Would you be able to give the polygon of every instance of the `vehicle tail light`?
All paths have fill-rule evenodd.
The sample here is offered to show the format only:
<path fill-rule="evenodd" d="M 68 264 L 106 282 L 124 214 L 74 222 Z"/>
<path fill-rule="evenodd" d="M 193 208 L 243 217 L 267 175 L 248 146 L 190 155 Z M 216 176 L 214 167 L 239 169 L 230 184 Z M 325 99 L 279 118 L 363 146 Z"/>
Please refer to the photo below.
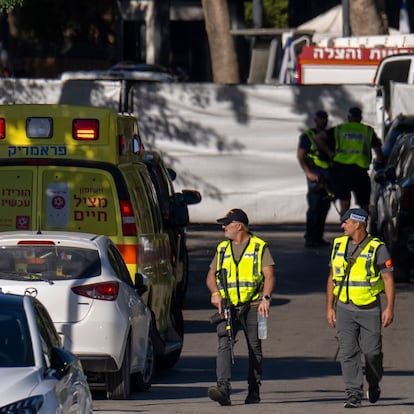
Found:
<path fill-rule="evenodd" d="M 93 299 L 109 301 L 113 301 L 117 298 L 119 290 L 119 282 L 103 282 L 105 283 L 100 283 L 78 286 L 72 288 L 72 290 L 75 294 Z"/>
<path fill-rule="evenodd" d="M 412 188 L 407 188 L 402 190 L 401 197 L 401 209 L 408 210 L 414 209 L 414 189 Z"/>
<path fill-rule="evenodd" d="M 54 241 L 42 240 L 22 240 L 17 242 L 18 245 L 55 245 L 55 243 Z"/>
<path fill-rule="evenodd" d="M 6 133 L 6 120 L 4 118 L 0 118 L 0 139 L 5 139 Z"/>
<path fill-rule="evenodd" d="M 119 138 L 119 147 L 118 151 L 119 155 L 125 155 L 126 153 L 126 140 L 124 136 L 122 135 L 120 135 Z"/>
<path fill-rule="evenodd" d="M 137 235 L 136 225 L 135 218 L 132 205 L 129 200 L 121 200 L 120 203 L 121 214 L 122 226 L 122 231 L 124 236 L 133 236 Z"/>
<path fill-rule="evenodd" d="M 74 119 L 72 126 L 72 135 L 75 140 L 97 140 L 99 137 L 99 120 L 95 119 Z"/>

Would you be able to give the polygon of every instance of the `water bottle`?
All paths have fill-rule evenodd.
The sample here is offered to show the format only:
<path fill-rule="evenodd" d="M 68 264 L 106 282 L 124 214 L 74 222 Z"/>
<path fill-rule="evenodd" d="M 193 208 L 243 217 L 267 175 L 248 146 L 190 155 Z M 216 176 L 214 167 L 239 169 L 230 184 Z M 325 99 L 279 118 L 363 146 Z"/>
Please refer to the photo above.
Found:
<path fill-rule="evenodd" d="M 258 335 L 259 339 L 267 339 L 267 317 L 260 315 L 259 311 L 257 314 L 258 326 Z"/>

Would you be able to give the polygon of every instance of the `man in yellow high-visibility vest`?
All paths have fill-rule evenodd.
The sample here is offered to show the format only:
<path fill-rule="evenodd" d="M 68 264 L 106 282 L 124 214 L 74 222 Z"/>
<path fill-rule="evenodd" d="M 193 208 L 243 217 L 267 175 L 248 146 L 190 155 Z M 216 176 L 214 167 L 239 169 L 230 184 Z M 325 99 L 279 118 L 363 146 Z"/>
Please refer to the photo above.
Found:
<path fill-rule="evenodd" d="M 380 397 L 380 384 L 383 374 L 382 329 L 390 325 L 394 318 L 394 311 L 395 291 L 392 261 L 388 250 L 383 242 L 367 233 L 368 214 L 364 209 L 356 208 L 347 211 L 341 218 L 341 226 L 344 232 L 343 236 L 335 238 L 332 249 L 330 264 L 330 271 L 327 283 L 326 296 L 326 316 L 329 326 L 336 327 L 339 344 L 339 354 L 347 398 L 344 404 L 344 408 L 356 408 L 360 406 L 363 396 L 364 383 L 363 356 L 365 364 L 365 377 L 368 384 L 367 396 L 370 403 L 376 403 Z M 386 302 L 382 310 L 381 293 L 385 293 Z"/>
<path fill-rule="evenodd" d="M 208 394 L 211 399 L 223 406 L 231 405 L 230 393 L 231 383 L 232 346 L 239 330 L 243 330 L 247 344 L 249 357 L 248 380 L 248 393 L 244 404 L 255 404 L 261 402 L 260 391 L 262 368 L 262 344 L 258 331 L 258 315 L 267 318 L 269 314 L 271 298 L 275 283 L 274 268 L 274 261 L 266 242 L 249 231 L 248 226 L 249 222 L 247 214 L 242 209 L 231 209 L 224 217 L 217 220 L 224 232 L 225 239 L 218 244 L 215 255 L 211 263 L 206 282 L 207 286 L 211 293 L 211 304 L 217 308 L 218 318 L 215 322 L 217 326 L 218 346 L 216 365 L 217 384 L 209 387 Z"/>
<path fill-rule="evenodd" d="M 308 206 L 306 213 L 305 240 L 305 247 L 317 248 L 330 245 L 331 244 L 323 239 L 325 224 L 330 207 L 331 200 L 328 194 L 329 174 L 330 161 L 325 153 L 319 151 L 314 138 L 317 133 L 325 130 L 328 122 L 328 115 L 326 111 L 322 110 L 318 110 L 314 117 L 315 127 L 305 131 L 300 135 L 297 150 L 297 158 L 299 163 L 305 174 L 307 183 L 307 195 L 306 195 Z"/>
<path fill-rule="evenodd" d="M 356 203 L 365 210 L 368 211 L 371 189 L 371 184 L 368 172 L 372 157 L 372 151 L 376 152 L 376 161 L 383 162 L 383 157 L 380 140 L 371 126 L 362 123 L 362 110 L 357 107 L 351 107 L 348 113 L 348 122 L 336 126 L 325 131 L 321 131 L 315 135 L 315 140 L 318 146 L 329 158 L 332 162 L 331 174 L 334 193 L 340 204 L 340 215 L 342 216 L 349 209 L 351 201 L 351 194 L 355 195 Z"/>

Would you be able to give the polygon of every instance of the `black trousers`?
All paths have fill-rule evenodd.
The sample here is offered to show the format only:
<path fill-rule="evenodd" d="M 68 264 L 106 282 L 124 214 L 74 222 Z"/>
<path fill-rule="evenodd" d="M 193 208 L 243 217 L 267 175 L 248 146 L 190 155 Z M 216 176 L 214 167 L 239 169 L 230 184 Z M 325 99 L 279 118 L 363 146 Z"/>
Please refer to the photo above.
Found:
<path fill-rule="evenodd" d="M 248 346 L 249 366 L 247 379 L 249 386 L 260 385 L 262 370 L 262 346 L 261 341 L 258 337 L 258 324 L 257 320 L 258 306 L 254 305 L 247 306 L 245 311 L 233 318 L 233 338 L 235 339 L 238 332 L 242 329 Z M 218 382 L 223 381 L 230 382 L 231 378 L 232 363 L 230 342 L 226 327 L 226 322 L 223 321 L 217 324 L 218 344 L 218 350 L 216 364 L 216 373 Z"/>
<path fill-rule="evenodd" d="M 306 214 L 306 219 L 305 238 L 306 242 L 320 242 L 323 238 L 326 218 L 329 211 L 331 202 L 328 196 L 326 189 L 322 187 L 317 183 L 312 183 L 308 181 L 308 187 L 307 198 L 308 208 Z"/>

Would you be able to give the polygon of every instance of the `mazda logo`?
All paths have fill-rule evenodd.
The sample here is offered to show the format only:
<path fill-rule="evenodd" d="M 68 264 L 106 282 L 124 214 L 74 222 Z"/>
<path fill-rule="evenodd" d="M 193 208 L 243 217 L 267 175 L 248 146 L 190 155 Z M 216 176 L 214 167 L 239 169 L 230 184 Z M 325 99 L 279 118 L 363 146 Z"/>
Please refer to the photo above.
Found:
<path fill-rule="evenodd" d="M 33 297 L 37 297 L 38 292 L 36 288 L 32 287 L 28 288 L 27 287 L 24 293 L 26 295 Z"/>

